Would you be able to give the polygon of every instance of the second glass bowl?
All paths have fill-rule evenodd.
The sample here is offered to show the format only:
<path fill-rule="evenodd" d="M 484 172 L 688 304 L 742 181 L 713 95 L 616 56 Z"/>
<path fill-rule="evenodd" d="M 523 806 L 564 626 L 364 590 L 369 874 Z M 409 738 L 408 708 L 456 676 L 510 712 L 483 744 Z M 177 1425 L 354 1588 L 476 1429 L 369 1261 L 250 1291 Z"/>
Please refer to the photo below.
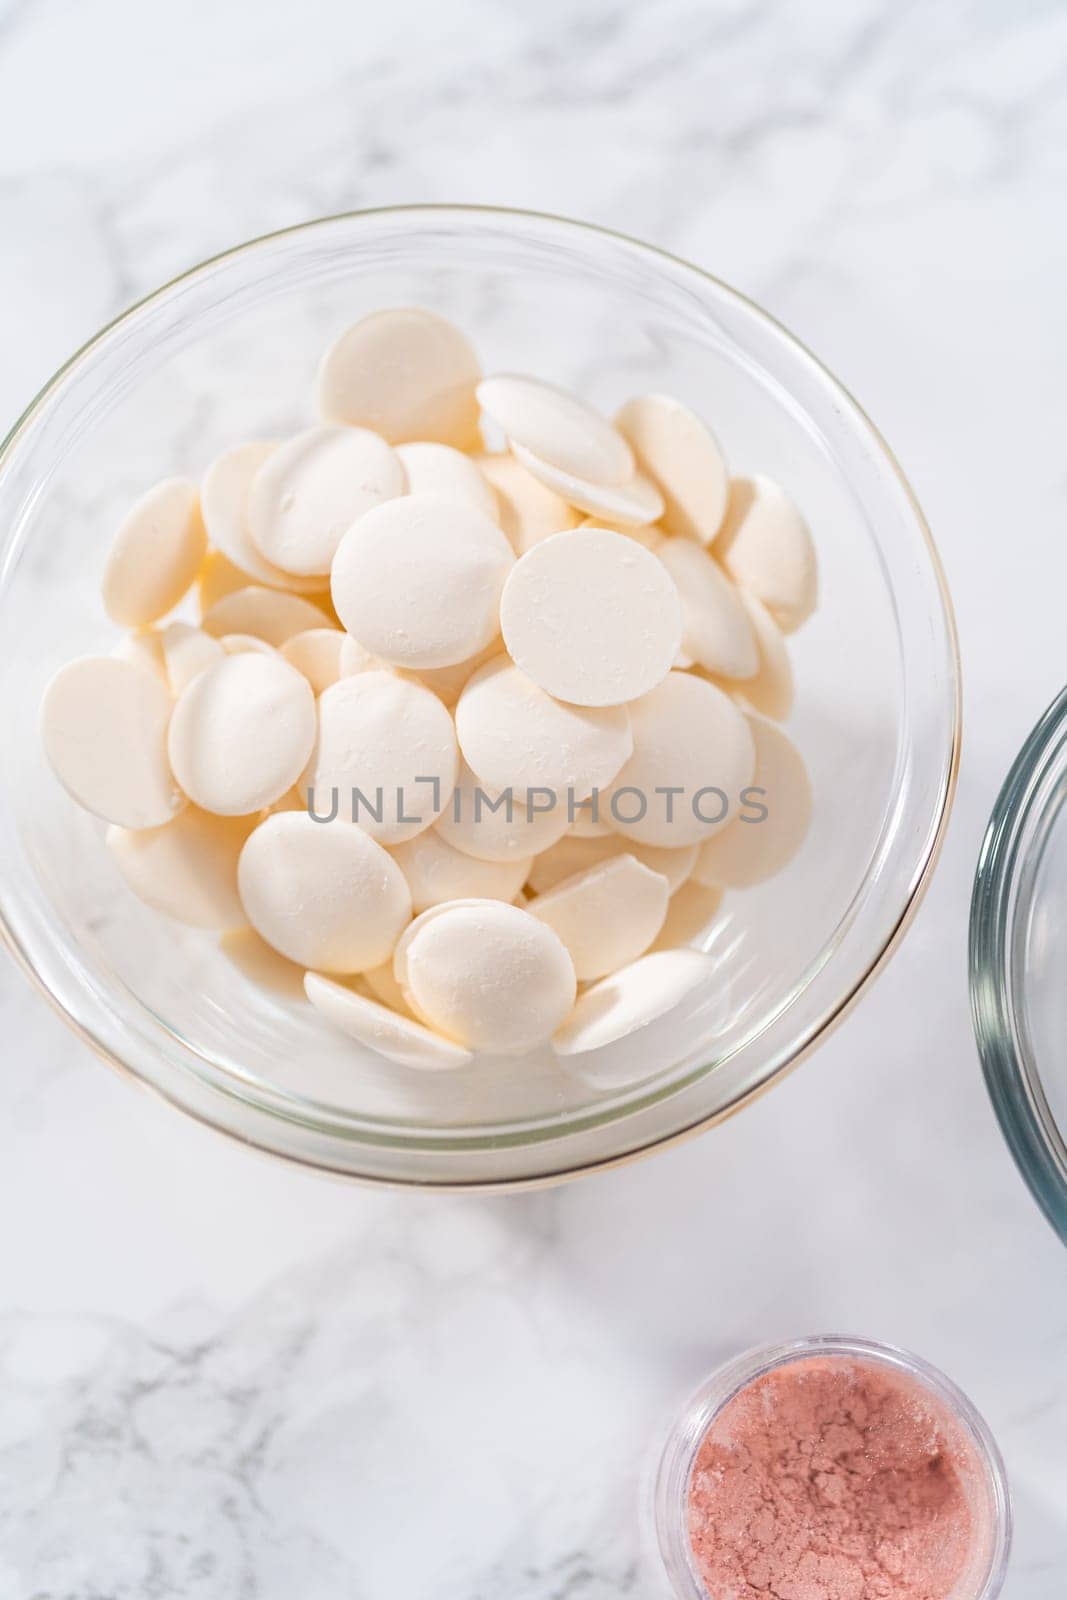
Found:
<path fill-rule="evenodd" d="M 194 269 L 119 318 L 57 374 L 0 450 L 0 709 L 6 734 L 0 780 L 0 929 L 8 945 L 87 1043 L 189 1112 L 246 1141 L 309 1164 L 384 1182 L 468 1186 L 543 1181 L 626 1158 L 728 1115 L 797 1062 L 839 1017 L 896 942 L 932 867 L 952 799 L 958 752 L 958 679 L 953 627 L 938 562 L 918 507 L 884 443 L 855 403 L 814 358 L 757 307 L 698 269 L 621 236 L 548 217 L 475 208 L 419 207 L 332 218 L 253 242 Z M 702 941 L 716 960 L 711 978 L 634 1047 L 609 1050 L 589 1071 L 564 1070 L 550 1051 L 434 1077 L 391 1068 L 328 1029 L 308 1008 L 262 994 L 200 935 L 167 923 L 130 898 L 104 849 L 101 829 L 73 807 L 43 764 L 37 725 L 42 690 L 57 667 L 77 654 L 110 649 L 115 637 L 98 600 L 103 557 L 121 512 L 148 483 L 175 472 L 196 477 L 223 448 L 245 439 L 278 437 L 308 423 L 317 356 L 342 327 L 375 308 L 420 303 L 454 318 L 470 335 L 487 370 L 527 370 L 576 389 L 610 414 L 630 394 L 663 389 L 708 418 L 735 473 L 762 472 L 784 483 L 811 524 L 820 560 L 820 610 L 790 642 L 799 694 L 789 731 L 812 770 L 816 815 L 806 846 L 779 879 L 728 900 Z"/>
<path fill-rule="evenodd" d="M 987 1085 L 1005 1137 L 1033 1194 L 1063 1241 L 1067 1241 L 1067 688 L 1046 711 L 1021 750 L 999 794 L 981 850 L 972 899 L 970 935 L 970 974 L 972 1013 Z"/>

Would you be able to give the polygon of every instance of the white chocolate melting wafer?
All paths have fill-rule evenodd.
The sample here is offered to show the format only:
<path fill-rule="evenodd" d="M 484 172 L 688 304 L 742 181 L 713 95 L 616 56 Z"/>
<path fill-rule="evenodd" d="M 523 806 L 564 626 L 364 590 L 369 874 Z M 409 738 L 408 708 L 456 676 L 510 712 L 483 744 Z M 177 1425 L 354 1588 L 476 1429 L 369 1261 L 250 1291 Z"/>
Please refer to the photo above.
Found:
<path fill-rule="evenodd" d="M 339 664 L 340 669 L 339 677 L 344 678 L 368 671 L 389 670 L 386 665 L 365 648 L 349 634 L 345 632 L 338 634 L 342 641 L 340 649 Z"/>
<path fill-rule="evenodd" d="M 662 925 L 667 912 L 669 897 L 667 879 L 643 866 L 632 854 L 622 854 L 566 879 L 531 902 L 529 913 L 553 929 L 570 953 L 578 981 L 595 980 L 635 960 L 651 945 Z"/>
<path fill-rule="evenodd" d="M 693 875 L 699 882 L 715 886 L 738 888 L 761 883 L 784 868 L 800 848 L 807 833 L 812 813 L 812 790 L 806 767 L 797 749 L 776 724 L 759 716 L 748 718 L 755 745 L 755 770 L 750 796 L 760 809 L 750 804 L 730 824 L 701 848 Z"/>
<path fill-rule="evenodd" d="M 209 541 L 230 563 L 258 584 L 295 593 L 318 592 L 326 587 L 326 579 L 321 576 L 300 576 L 283 571 L 267 560 L 251 537 L 247 517 L 249 493 L 255 476 L 277 447 L 276 442 L 256 442 L 232 447 L 215 460 L 204 475 L 200 489 L 201 510 Z M 205 595 L 201 594 L 201 606 L 206 609 Z"/>
<path fill-rule="evenodd" d="M 584 516 L 579 524 L 580 528 L 605 528 L 634 540 L 653 553 L 657 552 L 667 537 L 659 524 L 653 523 L 638 525 L 612 522 L 608 517 Z"/>
<path fill-rule="evenodd" d="M 206 552 L 206 537 L 196 484 L 178 476 L 161 481 L 140 498 L 124 518 L 114 538 L 105 566 L 102 597 L 109 616 L 122 625 L 139 628 L 157 620 L 175 607 L 195 581 Z"/>
<path fill-rule="evenodd" d="M 794 678 L 785 638 L 780 628 L 764 605 L 756 597 L 741 590 L 739 595 L 745 608 L 758 650 L 759 664 L 756 674 L 735 686 L 755 711 L 776 721 L 783 721 L 790 716 L 794 700 Z"/>
<path fill-rule="evenodd" d="M 648 692 L 668 674 L 680 643 L 682 612 L 674 580 L 658 558 L 618 532 L 589 528 L 561 533 L 538 544 L 515 564 L 504 586 L 500 607 L 501 629 L 506 647 L 517 666 L 550 695 L 573 704 L 596 707 L 624 704 Z"/>
<path fill-rule="evenodd" d="M 724 891 L 691 880 L 686 882 L 672 894 L 665 921 L 651 948 L 655 951 L 672 949 L 688 945 L 705 934 L 722 901 Z"/>
<path fill-rule="evenodd" d="M 404 1016 L 411 1015 L 410 1009 L 400 986 L 395 976 L 393 960 L 391 956 L 387 961 L 376 967 L 368 969 L 361 974 L 362 980 L 371 992 L 372 996 L 390 1009 Z"/>
<path fill-rule="evenodd" d="M 203 809 L 225 816 L 246 815 L 272 804 L 297 782 L 315 741 L 315 700 L 307 680 L 280 657 L 249 652 L 229 655 L 195 677 L 177 701 L 169 728 L 168 748 L 171 765 L 182 790 Z"/>
<path fill-rule="evenodd" d="M 595 484 L 614 486 L 625 484 L 634 474 L 634 462 L 630 447 L 609 421 L 581 400 L 560 388 L 533 378 L 509 373 L 484 379 L 477 387 L 477 398 L 483 410 L 501 428 L 512 446 L 522 446 L 551 468 Z"/>
<path fill-rule="evenodd" d="M 221 642 L 201 629 L 182 621 L 173 621 L 164 628 L 161 635 L 161 649 L 171 693 L 177 698 L 199 673 L 219 661 L 224 653 Z"/>
<path fill-rule="evenodd" d="M 594 816 L 592 806 L 582 808 L 576 807 L 574 819 L 567 832 L 581 838 L 599 838 L 610 835 L 612 830 L 598 815 Z"/>
<path fill-rule="evenodd" d="M 199 613 L 201 618 L 218 600 L 249 585 L 249 575 L 233 564 L 221 551 L 209 549 L 200 570 L 197 581 L 197 596 Z"/>
<path fill-rule="evenodd" d="M 673 896 L 691 876 L 696 864 L 698 849 L 696 845 L 677 847 L 663 847 L 641 844 L 631 840 L 623 840 L 625 849 L 648 869 L 665 877 L 668 884 L 669 893 Z"/>
<path fill-rule="evenodd" d="M 204 631 L 218 638 L 231 634 L 253 635 L 278 648 L 296 634 L 329 625 L 321 609 L 305 598 L 259 586 L 250 586 L 224 596 L 204 615 L 201 624 Z"/>
<path fill-rule="evenodd" d="M 692 540 L 678 537 L 665 540 L 656 554 L 674 581 L 682 604 L 682 647 L 686 656 L 709 672 L 730 679 L 751 679 L 759 668 L 759 654 L 752 627 L 738 591 L 710 554 Z"/>
<path fill-rule="evenodd" d="M 569 1012 L 577 990 L 572 961 L 556 934 L 526 911 L 496 900 L 476 900 L 436 907 L 415 920 L 398 943 L 395 960 L 396 975 L 417 1013 L 443 1034 L 471 1050 L 500 1054 L 521 1054 L 547 1041 Z"/>
<path fill-rule="evenodd" d="M 511 453 L 485 454 L 477 458 L 479 468 L 495 491 L 497 503 L 497 519 L 516 555 L 522 555 L 546 537 L 578 526 L 582 515 L 524 468 Z"/>
<path fill-rule="evenodd" d="M 481 374 L 478 360 L 466 337 L 444 317 L 418 307 L 381 310 L 362 319 L 343 333 L 325 353 L 319 372 L 318 389 L 320 413 L 328 421 L 370 428 L 392 444 L 432 439 L 466 451 L 479 443 L 476 385 Z"/>
<path fill-rule="evenodd" d="M 418 914 L 434 906 L 458 899 L 494 899 L 512 901 L 525 883 L 533 857 L 517 857 L 499 863 L 475 858 L 456 849 L 434 828 L 392 847 L 391 853 L 405 875 L 411 892 L 414 911 Z"/>
<path fill-rule="evenodd" d="M 340 679 L 343 674 L 342 667 L 347 636 L 339 630 L 326 627 L 318 627 L 293 635 L 282 644 L 280 652 L 283 658 L 306 678 L 317 696 Z"/>
<path fill-rule="evenodd" d="M 752 736 L 745 717 L 728 696 L 707 681 L 685 673 L 671 672 L 661 685 L 629 707 L 634 749 L 600 806 L 614 830 L 639 843 L 673 847 L 701 843 L 737 814 L 742 789 L 751 782 L 755 761 Z"/>
<path fill-rule="evenodd" d="M 305 774 L 304 785 L 312 791 L 314 814 L 328 818 L 334 810 L 341 819 L 353 819 L 373 837 L 385 844 L 397 844 L 429 827 L 450 801 L 458 770 L 458 755 L 452 718 L 437 697 L 423 687 L 386 671 L 370 671 L 342 679 L 325 690 L 318 701 L 319 736 Z"/>
<path fill-rule="evenodd" d="M 498 515 L 497 499 L 493 489 L 473 459 L 450 446 L 430 441 L 420 441 L 397 446 L 396 452 L 406 475 L 408 492 L 412 494 L 434 494 L 459 504 L 471 507 L 496 523 Z"/>
<path fill-rule="evenodd" d="M 263 639 L 251 634 L 237 633 L 228 633 L 221 636 L 219 643 L 225 656 L 250 653 L 275 657 L 281 654 L 274 646 Z"/>
<path fill-rule="evenodd" d="M 170 683 L 163 646 L 163 631 L 150 627 L 126 634 L 111 651 L 112 658 L 130 663 L 154 676 L 169 689 Z"/>
<path fill-rule="evenodd" d="M 782 488 L 767 477 L 757 476 L 732 480 L 725 520 L 715 540 L 715 554 L 737 584 L 763 602 L 785 634 L 797 629 L 816 607 L 817 575 L 815 554 L 809 530 L 799 512 Z"/>
<path fill-rule="evenodd" d="M 706 545 L 715 537 L 725 514 L 729 482 L 726 467 L 718 442 L 704 421 L 675 398 L 655 393 L 637 397 L 623 406 L 614 419 L 617 428 L 629 442 L 639 466 L 661 490 L 665 503 L 663 521 L 669 533 L 688 537 Z"/>
<path fill-rule="evenodd" d="M 365 428 L 319 426 L 300 433 L 274 449 L 257 470 L 249 488 L 246 513 L 247 528 L 259 552 L 278 569 L 307 576 L 328 576 L 340 539 L 355 520 L 375 506 L 406 492 L 406 473 L 396 452 L 377 434 Z"/>
<path fill-rule="evenodd" d="M 698 847 L 666 848 L 638 844 L 610 831 L 604 835 L 589 837 L 571 832 L 538 855 L 530 870 L 529 885 L 540 896 L 568 878 L 624 854 L 631 854 L 647 869 L 664 877 L 671 895 L 689 878 L 696 864 Z"/>
<path fill-rule="evenodd" d="M 332 596 L 344 626 L 365 648 L 389 664 L 413 670 L 443 667 L 467 660 L 489 645 L 498 633 L 500 593 L 514 559 L 509 543 L 495 523 L 478 511 L 433 495 L 410 495 L 375 508 L 353 525 L 340 544 L 333 566 Z"/>
<path fill-rule="evenodd" d="M 656 522 L 662 514 L 664 506 L 662 494 L 649 479 L 639 472 L 620 485 L 605 485 L 568 473 L 539 457 L 518 443 L 513 443 L 512 448 L 518 462 L 543 484 L 575 508 L 620 524 L 642 526 Z"/>
<path fill-rule="evenodd" d="M 649 1026 L 672 1009 L 711 975 L 712 965 L 708 957 L 697 951 L 682 949 L 647 954 L 588 988 L 578 999 L 571 1014 L 552 1040 L 560 1056 L 582 1055 L 610 1045 Z M 648 1061 L 649 1073 L 654 1070 L 655 1061 Z"/>
<path fill-rule="evenodd" d="M 148 828 L 164 824 L 186 804 L 167 759 L 167 730 L 172 704 L 169 691 L 157 675 L 131 662 L 110 657 L 88 657 L 68 663 L 51 679 L 42 701 L 41 726 L 45 751 L 54 772 L 72 797 L 93 815 L 126 828 Z"/>
<path fill-rule="evenodd" d="M 126 883 L 145 904 L 185 925 L 224 931 L 242 926 L 247 921 L 237 892 L 237 862 L 253 824 L 250 819 L 216 816 L 189 805 L 168 823 L 156 828 L 131 830 L 113 826 L 108 830 L 106 843 Z"/>
<path fill-rule="evenodd" d="M 411 914 L 410 895 L 402 872 L 386 851 L 360 828 L 346 822 L 319 824 L 305 812 L 293 811 L 270 816 L 255 829 L 244 846 L 238 865 L 238 888 L 249 922 L 275 950 L 306 968 L 328 973 L 351 974 L 381 965 L 390 956 Z"/>
<path fill-rule="evenodd" d="M 531 858 L 555 844 L 568 829 L 566 798 L 551 806 L 540 797 L 514 792 L 510 795 L 491 790 L 477 779 L 465 762 L 461 762 L 459 775 L 452 797 L 435 826 L 436 830 L 447 843 L 462 853 L 480 861 L 507 863 Z"/>
<path fill-rule="evenodd" d="M 308 1001 L 333 1025 L 371 1050 L 397 1064 L 418 1070 L 452 1070 L 467 1065 L 473 1059 L 470 1051 L 435 1033 L 412 1018 L 406 1017 L 373 1000 L 365 998 L 344 985 L 309 971 L 303 980 Z"/>
<path fill-rule="evenodd" d="M 475 656 L 447 667 L 435 668 L 424 668 L 414 675 L 423 685 L 431 690 L 450 708 L 454 707 L 464 687 L 477 670 L 487 662 L 505 653 L 502 639 L 497 636 L 481 651 Z"/>
<path fill-rule="evenodd" d="M 499 794 L 510 787 L 518 794 L 540 788 L 555 798 L 557 808 L 566 808 L 569 794 L 580 800 L 611 783 L 632 751 L 629 717 L 625 707 L 590 708 L 567 705 L 551 697 L 505 657 L 490 662 L 473 676 L 462 692 L 456 708 L 456 728 L 463 757 L 481 782 Z"/>

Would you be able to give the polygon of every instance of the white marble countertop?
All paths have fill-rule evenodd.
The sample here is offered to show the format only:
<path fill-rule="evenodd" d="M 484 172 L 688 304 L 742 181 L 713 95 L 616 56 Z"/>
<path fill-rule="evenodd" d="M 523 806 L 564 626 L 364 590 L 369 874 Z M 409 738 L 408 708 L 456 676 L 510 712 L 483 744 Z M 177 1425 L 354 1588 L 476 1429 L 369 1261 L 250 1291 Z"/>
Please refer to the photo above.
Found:
<path fill-rule="evenodd" d="M 677 1404 L 715 1362 L 753 1341 L 811 1331 L 852 1331 L 909 1345 L 950 1371 L 985 1412 L 1005 1451 L 1019 1514 L 1008 1600 L 1061 1600 L 1067 1568 L 1067 1259 L 1017 1177 L 988 1107 L 970 1031 L 965 972 L 966 917 L 973 864 L 993 796 L 1022 737 L 1065 678 L 1063 619 L 1067 333 L 1067 10 L 1062 3 L 892 5 L 889 1 L 579 0 L 354 3 L 194 0 L 163 8 L 119 0 L 0 0 L 0 416 L 11 417 L 68 351 L 140 292 L 227 243 L 320 213 L 396 201 L 473 200 L 548 209 L 616 225 L 693 257 L 759 299 L 803 337 L 859 396 L 895 447 L 929 514 L 958 606 L 966 681 L 966 739 L 959 801 L 939 875 L 904 949 L 852 1018 L 799 1073 L 736 1121 L 671 1153 L 563 1190 L 500 1198 L 383 1196 L 291 1170 L 226 1142 L 124 1085 L 89 1057 L 6 963 L 0 970 L 0 1600 L 594 1600 L 661 1593 L 659 1574 L 641 1554 L 634 1500 L 648 1454 Z"/>

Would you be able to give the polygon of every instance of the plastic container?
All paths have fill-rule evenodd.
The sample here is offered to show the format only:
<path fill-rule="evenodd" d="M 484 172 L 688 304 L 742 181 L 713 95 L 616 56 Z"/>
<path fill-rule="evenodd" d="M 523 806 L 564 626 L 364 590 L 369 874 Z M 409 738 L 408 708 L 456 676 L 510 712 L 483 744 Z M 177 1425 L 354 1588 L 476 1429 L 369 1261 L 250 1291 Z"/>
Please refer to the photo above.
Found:
<path fill-rule="evenodd" d="M 702 1584 L 693 1556 L 688 1532 L 688 1496 L 693 1465 L 705 1435 L 729 1402 L 756 1380 L 780 1367 L 814 1358 L 836 1358 L 883 1367 L 911 1381 L 926 1394 L 954 1431 L 957 1456 L 967 1461 L 966 1477 L 972 1493 L 971 1512 L 975 1533 L 965 1569 L 951 1593 L 951 1600 L 994 1600 L 1002 1588 L 1010 1550 L 1012 1523 L 1010 1498 L 1001 1456 L 985 1423 L 966 1396 L 942 1373 L 917 1357 L 891 1346 L 851 1337 L 810 1337 L 751 1350 L 715 1372 L 690 1399 L 674 1426 L 664 1448 L 654 1486 L 654 1521 L 657 1544 L 677 1600 L 720 1600 Z"/>

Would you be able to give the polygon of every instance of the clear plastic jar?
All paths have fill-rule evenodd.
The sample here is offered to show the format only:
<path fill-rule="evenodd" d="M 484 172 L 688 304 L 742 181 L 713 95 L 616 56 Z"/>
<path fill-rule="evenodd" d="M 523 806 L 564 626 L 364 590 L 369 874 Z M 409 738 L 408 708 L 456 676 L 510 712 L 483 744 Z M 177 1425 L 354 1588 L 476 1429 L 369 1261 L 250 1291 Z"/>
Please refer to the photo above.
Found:
<path fill-rule="evenodd" d="M 949 1600 L 993 1600 L 1001 1593 L 1008 1560 L 1012 1527 L 1010 1498 L 1002 1459 L 987 1426 L 970 1401 L 944 1374 L 915 1356 L 891 1346 L 850 1337 L 807 1337 L 795 1341 L 753 1349 L 716 1371 L 691 1398 L 670 1433 L 661 1458 L 653 1490 L 655 1531 L 659 1549 L 677 1600 L 721 1600 L 706 1589 L 698 1573 L 691 1546 L 688 1521 L 689 1492 L 694 1463 L 705 1436 L 725 1407 L 752 1383 L 782 1366 L 815 1358 L 846 1358 L 867 1366 L 881 1367 L 914 1383 L 957 1430 L 958 1448 L 966 1459 L 973 1537 L 965 1568 L 956 1583 Z"/>

